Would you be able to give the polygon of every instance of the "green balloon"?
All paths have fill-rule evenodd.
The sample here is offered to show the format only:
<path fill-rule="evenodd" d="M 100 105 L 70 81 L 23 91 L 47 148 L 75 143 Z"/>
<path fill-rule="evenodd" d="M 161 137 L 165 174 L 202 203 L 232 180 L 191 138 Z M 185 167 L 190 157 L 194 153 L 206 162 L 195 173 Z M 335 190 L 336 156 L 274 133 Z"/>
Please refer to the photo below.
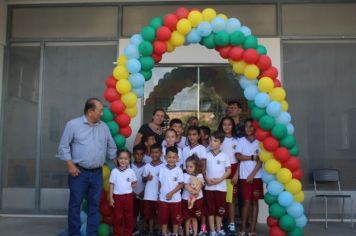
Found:
<path fill-rule="evenodd" d="M 153 52 L 153 46 L 150 42 L 146 41 L 142 41 L 144 42 L 141 42 L 138 48 L 140 53 L 144 56 L 150 56 Z"/>
<path fill-rule="evenodd" d="M 254 109 L 255 105 L 254 101 L 252 101 L 248 100 L 247 102 L 248 108 L 252 109 L 253 107 Z"/>
<path fill-rule="evenodd" d="M 140 73 L 144 76 L 145 80 L 146 81 L 150 80 L 152 76 L 152 71 L 150 70 L 146 71 L 140 71 Z"/>
<path fill-rule="evenodd" d="M 282 216 L 286 214 L 286 209 L 279 204 L 277 203 L 272 204 L 269 208 L 269 213 L 271 217 L 278 219 L 282 217 Z"/>
<path fill-rule="evenodd" d="M 163 25 L 163 18 L 161 17 L 156 17 L 152 19 L 150 23 L 150 27 L 151 25 L 154 29 L 158 30 L 157 29 Z"/>
<path fill-rule="evenodd" d="M 303 229 L 297 227 L 295 228 L 289 232 L 288 231 L 288 236 L 304 236 L 304 234 Z"/>
<path fill-rule="evenodd" d="M 148 56 L 146 57 L 140 57 L 139 60 L 140 61 L 142 70 L 143 70 L 147 71 L 152 69 L 154 66 L 154 59 L 152 57 Z"/>
<path fill-rule="evenodd" d="M 253 107 L 251 111 L 251 115 L 253 119 L 258 120 L 260 120 L 265 114 L 266 116 L 266 112 L 265 109 L 262 109 L 257 107 Z"/>
<path fill-rule="evenodd" d="M 156 35 L 155 29 L 151 26 L 147 26 L 143 28 L 141 34 L 143 39 L 147 41 L 151 42 L 155 39 Z"/>
<path fill-rule="evenodd" d="M 261 117 L 259 121 L 261 128 L 263 128 L 265 130 L 270 130 L 274 127 L 275 123 L 274 118 L 268 115 L 265 115 Z"/>
<path fill-rule="evenodd" d="M 110 110 L 108 107 L 104 107 L 103 113 L 101 117 L 101 120 L 105 122 L 112 121 L 114 119 L 114 115 Z"/>
<path fill-rule="evenodd" d="M 286 136 L 282 139 L 280 141 L 280 145 L 289 149 L 294 147 L 296 143 L 295 137 L 292 135 L 288 135 Z"/>
<path fill-rule="evenodd" d="M 203 38 L 203 42 L 204 46 L 208 48 L 208 49 L 212 49 L 216 47 L 215 42 L 215 36 L 213 33 L 208 36 Z"/>
<path fill-rule="evenodd" d="M 229 44 L 229 39 L 230 41 L 229 34 L 225 31 L 222 31 L 218 32 L 215 36 L 215 44 L 218 46 L 223 47 Z"/>
<path fill-rule="evenodd" d="M 267 49 L 262 45 L 258 45 L 256 49 L 256 51 L 257 51 L 259 55 L 266 55 L 267 53 Z"/>
<path fill-rule="evenodd" d="M 272 129 L 272 133 L 271 131 L 272 136 L 279 140 L 280 140 L 286 137 L 287 133 L 287 127 L 286 129 L 285 125 L 280 124 L 276 124 Z"/>
<path fill-rule="evenodd" d="M 117 135 L 119 131 L 119 127 L 118 124 L 114 121 L 110 121 L 106 123 L 110 131 L 112 136 L 116 135 L 116 133 Z"/>
<path fill-rule="evenodd" d="M 258 43 L 257 39 L 256 37 L 252 35 L 248 35 L 245 39 L 244 43 L 243 44 L 243 48 L 245 49 L 252 48 L 256 48 Z"/>
<path fill-rule="evenodd" d="M 113 138 L 115 143 L 117 147 L 117 148 L 121 150 L 121 149 L 125 148 L 126 140 L 126 139 L 123 135 L 119 134 L 115 135 Z"/>
<path fill-rule="evenodd" d="M 111 233 L 111 227 L 108 225 L 103 223 L 99 225 L 98 230 L 98 235 L 101 236 L 109 236 Z"/>
<path fill-rule="evenodd" d="M 244 34 L 240 31 L 237 31 L 233 32 L 230 36 L 230 44 L 234 46 L 237 46 L 242 45 L 245 39 L 245 38 Z"/>
<path fill-rule="evenodd" d="M 265 200 L 266 204 L 271 205 L 278 202 L 278 197 L 273 195 L 268 192 L 267 192 L 264 197 L 264 202 Z"/>
<path fill-rule="evenodd" d="M 287 214 L 285 215 L 284 215 L 280 218 L 279 223 L 280 227 L 284 230 L 287 231 L 291 231 L 296 227 L 296 223 L 295 219 L 291 216 Z"/>
<path fill-rule="evenodd" d="M 83 199 L 81 206 L 82 210 L 86 213 L 88 212 L 88 203 L 86 199 Z"/>
<path fill-rule="evenodd" d="M 298 156 L 300 152 L 298 147 L 296 144 L 295 146 L 290 149 L 289 148 L 290 155 L 294 156 Z"/>

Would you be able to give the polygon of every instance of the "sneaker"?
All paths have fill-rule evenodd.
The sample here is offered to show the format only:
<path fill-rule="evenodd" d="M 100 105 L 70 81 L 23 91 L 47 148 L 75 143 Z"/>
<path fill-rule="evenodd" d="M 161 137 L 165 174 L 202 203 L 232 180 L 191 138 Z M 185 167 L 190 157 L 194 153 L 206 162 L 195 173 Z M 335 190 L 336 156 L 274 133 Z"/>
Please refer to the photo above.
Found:
<path fill-rule="evenodd" d="M 230 223 L 228 226 L 228 231 L 231 232 L 235 232 L 236 231 L 235 224 L 234 223 Z"/>
<path fill-rule="evenodd" d="M 217 233 L 215 231 L 211 231 L 209 235 L 210 236 L 217 236 Z"/>
<path fill-rule="evenodd" d="M 226 235 L 224 231 L 225 230 L 220 230 L 217 234 L 217 236 L 225 236 Z"/>
<path fill-rule="evenodd" d="M 207 236 L 208 234 L 208 232 L 206 231 L 201 230 L 198 234 L 198 236 Z"/>

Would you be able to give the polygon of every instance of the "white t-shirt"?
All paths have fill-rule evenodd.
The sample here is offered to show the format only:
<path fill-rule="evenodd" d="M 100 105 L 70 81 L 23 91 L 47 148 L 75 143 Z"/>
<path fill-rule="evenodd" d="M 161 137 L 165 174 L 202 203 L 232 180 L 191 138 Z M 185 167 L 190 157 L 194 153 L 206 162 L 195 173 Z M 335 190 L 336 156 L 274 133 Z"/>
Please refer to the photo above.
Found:
<path fill-rule="evenodd" d="M 256 139 L 252 142 L 245 137 L 243 137 L 238 140 L 237 148 L 236 149 L 236 153 L 239 153 L 245 156 L 257 155 L 259 152 L 259 147 L 258 140 Z M 256 161 L 249 160 L 247 161 L 240 161 L 240 169 L 239 173 L 240 179 L 247 179 L 247 178 L 251 173 L 255 167 L 257 163 Z M 258 170 L 254 178 L 261 178 L 261 170 L 262 169 Z"/>
<path fill-rule="evenodd" d="M 112 193 L 120 195 L 132 193 L 133 191 L 132 187 L 132 183 L 135 183 L 137 180 L 135 172 L 130 168 L 126 168 L 125 170 L 122 170 L 118 168 L 114 168 L 111 172 L 109 180 L 110 184 L 114 184 L 114 192 Z"/>
<path fill-rule="evenodd" d="M 173 195 L 172 199 L 168 200 L 166 198 L 166 194 L 167 194 L 177 187 L 177 185 L 182 184 L 183 182 L 183 172 L 181 168 L 177 166 L 171 168 L 167 165 L 165 165 L 160 169 L 159 176 L 159 181 L 161 186 L 160 191 L 160 195 L 159 197 L 160 201 L 167 202 L 180 202 L 181 200 L 181 191 L 178 191 L 174 194 Z"/>
<path fill-rule="evenodd" d="M 184 173 L 183 180 L 184 178 L 184 184 L 189 184 L 191 182 L 191 178 L 193 177 L 197 177 L 199 179 L 205 180 L 204 179 L 202 174 L 199 174 L 196 176 L 191 175 L 187 173 Z M 189 199 L 190 194 L 188 190 L 184 188 L 182 195 L 182 199 L 186 200 L 190 200 Z M 202 190 L 201 190 L 198 195 L 197 199 L 201 199 L 203 197 L 203 193 Z"/>
<path fill-rule="evenodd" d="M 152 158 L 149 156 L 151 155 L 145 154 L 143 159 L 143 163 L 144 161 L 147 165 L 148 164 L 152 162 Z"/>
<path fill-rule="evenodd" d="M 223 176 L 226 172 L 226 168 L 230 168 L 231 166 L 229 157 L 223 152 L 221 152 L 216 155 L 211 151 L 211 152 L 207 153 L 206 168 L 206 173 L 207 177 L 211 179 L 215 178 L 219 178 Z M 207 185 L 205 186 L 205 190 L 219 191 L 226 192 L 227 190 L 226 182 L 225 180 L 215 185 Z"/>
<path fill-rule="evenodd" d="M 202 159 L 206 159 L 206 155 L 207 155 L 206 149 L 203 145 L 199 144 L 195 144 L 197 145 L 191 147 L 190 145 L 186 146 L 183 150 L 183 169 L 187 168 L 186 167 L 186 159 L 190 156 L 194 154 L 198 156 L 200 160 Z"/>
<path fill-rule="evenodd" d="M 140 166 L 138 166 L 134 163 L 132 163 L 132 167 L 131 167 L 134 172 L 135 172 L 137 180 L 137 184 L 135 188 L 133 190 L 135 194 L 139 194 L 144 191 L 145 187 L 145 183 L 143 181 L 143 174 L 145 167 L 146 163 L 142 162 L 144 163 Z"/>
<path fill-rule="evenodd" d="M 185 136 L 181 136 L 181 137 L 180 141 L 176 143 L 178 147 L 182 149 L 187 146 L 188 146 L 187 138 Z M 167 146 L 167 143 L 165 139 L 164 141 L 163 139 L 162 146 Z"/>
<path fill-rule="evenodd" d="M 238 162 L 235 155 L 236 151 L 236 148 L 238 143 L 238 139 L 234 137 L 225 137 L 223 142 L 221 146 L 221 151 L 223 152 L 229 157 L 230 161 L 231 164 L 235 164 Z"/>
<path fill-rule="evenodd" d="M 147 177 L 149 174 L 153 176 L 152 180 L 146 182 L 146 185 L 144 193 L 144 200 L 158 201 L 158 192 L 159 174 L 159 170 L 165 165 L 161 162 L 157 163 L 159 164 L 154 165 L 151 163 L 145 165 L 144 174 L 143 172 L 143 177 Z"/>
<path fill-rule="evenodd" d="M 177 164 L 180 168 L 183 164 L 183 158 L 182 149 L 178 147 L 177 148 L 178 152 L 178 156 L 179 160 L 178 160 Z M 162 145 L 162 154 L 161 161 L 165 164 L 167 164 L 167 162 L 165 158 L 167 146 Z"/>

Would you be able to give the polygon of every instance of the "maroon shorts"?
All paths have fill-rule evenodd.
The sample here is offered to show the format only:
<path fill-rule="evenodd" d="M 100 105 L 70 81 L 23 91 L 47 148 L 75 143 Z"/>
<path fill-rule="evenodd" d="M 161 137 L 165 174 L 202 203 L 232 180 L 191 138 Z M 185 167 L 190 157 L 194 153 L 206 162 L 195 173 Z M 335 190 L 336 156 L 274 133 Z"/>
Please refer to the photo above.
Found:
<path fill-rule="evenodd" d="M 246 182 L 246 179 L 241 179 L 240 181 L 241 185 L 242 197 L 244 201 L 250 200 L 256 200 L 263 199 L 264 195 L 263 190 L 263 183 L 261 179 L 254 179 L 252 183 L 251 184 Z"/>
<path fill-rule="evenodd" d="M 151 219 L 156 219 L 157 215 L 158 203 L 157 201 L 145 200 L 143 202 L 143 212 L 144 218 L 148 220 Z"/>
<path fill-rule="evenodd" d="M 192 209 L 188 209 L 188 201 L 186 200 L 182 200 L 182 216 L 184 220 L 191 218 L 200 218 L 203 214 L 204 202 L 203 198 L 196 200 Z"/>
<path fill-rule="evenodd" d="M 140 214 L 140 218 L 142 218 L 143 212 L 143 200 L 136 198 L 136 196 L 134 196 L 134 212 L 135 220 Z"/>
<path fill-rule="evenodd" d="M 133 228 L 134 222 L 133 201 L 133 196 L 131 193 L 129 194 L 118 195 L 114 194 L 114 199 L 115 203 L 114 210 L 114 226 L 113 228 L 114 236 L 121 235 L 122 227 L 124 224 L 123 233 L 124 236 L 128 236 L 132 235 Z"/>
<path fill-rule="evenodd" d="M 207 205 L 206 204 L 207 210 L 207 214 L 210 216 L 214 215 L 219 216 L 224 216 L 226 209 L 226 192 L 218 191 L 214 191 L 206 190 L 205 193 Z"/>
<path fill-rule="evenodd" d="M 181 206 L 181 202 L 176 202 L 172 203 L 164 202 L 160 201 L 158 205 L 158 218 L 159 224 L 164 225 L 168 224 L 169 223 L 169 219 L 171 219 L 172 224 L 180 224 L 182 223 Z"/>
<path fill-rule="evenodd" d="M 231 180 L 235 174 L 238 168 L 238 163 L 234 163 L 236 164 L 231 164 L 231 173 L 229 177 L 227 179 Z M 237 184 L 235 185 L 233 185 L 233 198 L 236 198 L 237 196 L 238 191 L 238 187 Z"/>

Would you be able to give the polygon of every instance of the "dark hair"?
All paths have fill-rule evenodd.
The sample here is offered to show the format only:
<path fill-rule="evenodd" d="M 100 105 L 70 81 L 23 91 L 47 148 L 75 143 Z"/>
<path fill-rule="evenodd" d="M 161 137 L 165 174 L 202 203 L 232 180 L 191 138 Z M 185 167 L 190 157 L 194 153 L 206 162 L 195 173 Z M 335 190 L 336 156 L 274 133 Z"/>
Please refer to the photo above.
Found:
<path fill-rule="evenodd" d="M 162 108 L 157 108 L 154 110 L 152 115 L 154 115 L 159 111 L 163 111 L 161 112 L 165 113 L 165 110 Z"/>
<path fill-rule="evenodd" d="M 214 137 L 215 139 L 219 139 L 222 144 L 223 142 L 225 137 L 224 133 L 218 130 L 216 131 L 214 131 L 211 135 L 211 137 Z"/>
<path fill-rule="evenodd" d="M 178 155 L 178 148 L 174 146 L 170 146 L 172 147 L 167 147 L 166 151 L 166 155 L 168 152 L 172 152 Z"/>
<path fill-rule="evenodd" d="M 176 137 L 178 136 L 176 131 L 172 128 L 170 128 L 166 130 L 164 136 L 166 136 L 167 132 L 169 132 L 170 131 L 175 133 Z"/>
<path fill-rule="evenodd" d="M 203 131 L 205 135 L 209 135 L 210 137 L 211 129 L 207 126 L 201 126 L 199 127 L 200 131 Z"/>
<path fill-rule="evenodd" d="M 227 116 L 226 116 L 222 118 L 219 124 L 218 129 L 220 131 L 223 133 L 224 133 L 223 129 L 222 125 L 223 127 L 223 122 L 226 120 L 230 120 L 231 124 L 232 122 L 232 127 L 231 134 L 234 138 L 235 137 L 237 136 L 235 127 L 235 123 L 233 119 L 231 117 Z"/>
<path fill-rule="evenodd" d="M 170 128 L 171 127 L 175 124 L 181 124 L 183 127 L 183 123 L 182 120 L 175 118 L 171 120 L 169 124 Z"/>
<path fill-rule="evenodd" d="M 193 164 L 194 164 L 196 168 L 195 167 L 195 172 L 194 174 L 196 175 L 200 173 L 201 173 L 201 163 L 199 157 L 195 154 L 194 154 L 190 156 L 186 159 L 185 163 L 187 164 L 189 162 L 193 162 Z"/>
<path fill-rule="evenodd" d="M 228 106 L 231 105 L 232 105 L 236 104 L 238 107 L 238 108 L 242 109 L 242 104 L 237 100 L 229 100 L 228 102 Z"/>
<path fill-rule="evenodd" d="M 134 146 L 133 149 L 133 153 L 137 152 L 138 151 L 143 151 L 145 153 L 146 152 L 146 148 L 145 145 L 141 144 L 138 144 Z"/>
<path fill-rule="evenodd" d="M 92 97 L 94 98 L 90 98 L 86 100 L 84 110 L 84 114 L 88 114 L 86 113 L 90 110 L 95 110 L 96 108 L 95 100 L 96 101 L 102 103 L 98 98 Z"/>
<path fill-rule="evenodd" d="M 157 141 L 156 137 L 153 133 L 149 133 L 145 135 L 142 137 L 142 144 L 143 144 L 148 141 L 149 137 L 154 137 L 157 143 Z"/>
<path fill-rule="evenodd" d="M 244 122 L 245 127 L 247 122 L 251 122 L 253 125 L 253 121 L 255 121 L 251 118 L 247 118 Z"/>
<path fill-rule="evenodd" d="M 199 120 L 196 116 L 192 116 L 188 118 L 187 123 L 187 124 L 191 122 L 193 120 L 195 120 L 193 119 Z"/>
<path fill-rule="evenodd" d="M 200 130 L 198 126 L 190 126 L 187 131 L 187 133 L 190 131 L 197 131 L 198 135 L 200 131 Z"/>
<path fill-rule="evenodd" d="M 123 150 L 118 150 L 117 153 L 117 157 L 118 159 L 122 152 L 123 153 L 127 153 L 129 157 L 130 160 L 131 158 L 131 152 L 130 151 L 126 149 L 121 149 Z"/>
<path fill-rule="evenodd" d="M 151 151 L 154 149 L 160 149 L 158 150 L 162 151 L 162 145 L 160 143 L 156 143 L 151 146 Z"/>

